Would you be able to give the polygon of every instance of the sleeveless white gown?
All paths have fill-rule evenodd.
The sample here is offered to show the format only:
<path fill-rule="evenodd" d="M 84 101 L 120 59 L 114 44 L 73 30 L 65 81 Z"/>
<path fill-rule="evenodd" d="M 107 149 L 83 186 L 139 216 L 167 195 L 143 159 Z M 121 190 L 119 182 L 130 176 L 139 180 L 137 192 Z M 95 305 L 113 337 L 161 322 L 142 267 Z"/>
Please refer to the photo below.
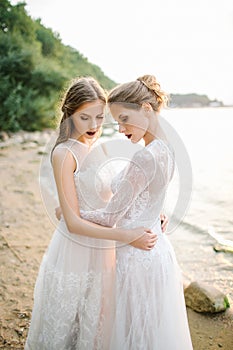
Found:
<path fill-rule="evenodd" d="M 104 241 L 70 233 L 67 228 L 63 217 L 55 231 L 41 264 L 34 291 L 34 303 L 30 327 L 24 350 L 108 350 L 113 319 L 114 301 L 115 265 L 115 250 L 111 241 Z M 78 170 L 88 153 L 88 147 L 78 141 L 70 139 L 58 146 L 66 149 L 73 154 L 77 164 L 77 168 L 74 175 L 80 208 L 88 210 L 93 209 L 88 205 L 94 202 L 96 208 L 103 207 L 111 194 L 111 189 L 107 184 L 103 188 L 101 178 L 100 180 L 99 192 L 101 196 L 97 198 L 95 192 L 96 184 L 98 187 L 98 178 L 93 184 L 93 177 L 96 172 L 96 168 L 106 157 L 101 147 L 96 148 L 92 163 L 81 172 Z M 109 249 L 102 249 L 103 246 Z"/>
<path fill-rule="evenodd" d="M 81 211 L 82 217 L 105 226 L 114 226 L 128 228 L 143 226 L 151 228 L 158 236 L 158 240 L 154 248 L 150 251 L 143 251 L 130 246 L 124 246 L 119 243 L 116 252 L 117 277 L 116 282 L 116 306 L 110 345 L 109 350 L 192 350 L 192 346 L 188 324 L 183 291 L 182 277 L 173 248 L 165 234 L 162 233 L 159 215 L 162 210 L 167 188 L 174 171 L 174 162 L 173 155 L 168 146 L 162 140 L 155 140 L 135 154 L 130 165 L 116 177 L 112 187 L 113 195 L 106 208 L 90 211 Z"/>

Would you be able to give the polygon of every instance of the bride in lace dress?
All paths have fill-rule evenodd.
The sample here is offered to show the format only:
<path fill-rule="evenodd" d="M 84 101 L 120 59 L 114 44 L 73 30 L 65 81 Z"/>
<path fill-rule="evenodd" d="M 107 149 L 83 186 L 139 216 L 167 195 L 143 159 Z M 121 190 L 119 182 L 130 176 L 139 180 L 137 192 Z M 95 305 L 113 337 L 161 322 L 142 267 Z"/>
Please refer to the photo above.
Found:
<path fill-rule="evenodd" d="M 132 82 L 118 86 L 111 91 L 108 98 L 108 104 L 112 115 L 119 125 L 119 131 L 123 133 L 134 143 L 144 140 L 146 146 L 134 154 L 131 162 L 115 179 L 112 185 L 113 195 L 106 207 L 91 211 L 81 211 L 82 217 L 90 221 L 106 226 L 122 228 L 131 228 L 139 226 L 146 226 L 158 234 L 158 240 L 154 249 L 147 252 L 119 243 L 116 252 L 116 308 L 113 325 L 113 330 L 109 350 L 191 350 L 192 346 L 185 305 L 181 272 L 177 262 L 173 248 L 168 239 L 161 231 L 159 215 L 162 209 L 168 185 L 172 178 L 175 164 L 173 154 L 168 142 L 159 136 L 158 113 L 166 101 L 166 94 L 162 91 L 154 76 L 146 75 Z"/>
<path fill-rule="evenodd" d="M 157 237 L 143 225 L 135 229 L 107 228 L 86 221 L 80 217 L 80 209 L 85 210 L 93 209 L 88 205 L 94 201 L 96 209 L 103 207 L 111 194 L 111 188 L 98 178 L 101 196 L 96 199 L 93 178 L 97 164 L 105 159 L 106 155 L 103 147 L 99 147 L 94 150 L 92 144 L 100 134 L 106 100 L 104 91 L 94 79 L 86 77 L 75 80 L 67 91 L 62 106 L 63 117 L 60 124 L 60 132 L 51 157 L 58 195 L 63 215 L 55 231 L 41 264 L 34 291 L 34 303 L 31 322 L 26 343 L 24 350 L 108 350 L 110 346 L 110 337 L 115 307 L 114 291 L 115 275 L 115 254 L 114 243 L 116 239 L 132 246 L 149 251 L 154 247 Z M 93 161 L 80 173 L 80 167 L 92 148 L 94 154 Z"/>

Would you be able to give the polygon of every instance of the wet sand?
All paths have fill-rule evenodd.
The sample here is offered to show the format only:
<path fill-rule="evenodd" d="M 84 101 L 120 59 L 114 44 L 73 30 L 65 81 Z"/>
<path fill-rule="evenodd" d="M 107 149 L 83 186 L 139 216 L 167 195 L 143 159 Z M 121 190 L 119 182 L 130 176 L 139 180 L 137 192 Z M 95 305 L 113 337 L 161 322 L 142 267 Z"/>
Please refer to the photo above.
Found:
<path fill-rule="evenodd" d="M 41 159 L 41 151 L 38 145 L 16 144 L 0 150 L 1 184 L 0 196 L 1 210 L 0 223 L 0 266 L 1 271 L 0 278 L 0 349 L 23 349 L 28 330 L 33 302 L 33 290 L 40 262 L 54 230 L 54 224 L 47 214 L 41 198 L 39 184 L 39 171 Z M 214 315 L 203 315 L 187 308 L 194 350 L 222 349 L 229 350 L 233 349 L 233 313 L 231 308 L 227 312 Z"/>

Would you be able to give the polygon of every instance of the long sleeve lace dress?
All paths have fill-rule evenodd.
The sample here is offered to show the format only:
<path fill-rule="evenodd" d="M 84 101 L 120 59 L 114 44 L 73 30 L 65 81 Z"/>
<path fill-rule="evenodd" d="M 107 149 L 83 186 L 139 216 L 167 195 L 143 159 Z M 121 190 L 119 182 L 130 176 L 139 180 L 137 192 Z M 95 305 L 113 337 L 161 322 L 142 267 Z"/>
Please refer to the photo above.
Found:
<path fill-rule="evenodd" d="M 158 240 L 154 248 L 150 251 L 142 251 L 131 246 L 118 243 L 116 251 L 116 268 L 117 272 L 116 283 L 116 306 L 111 339 L 110 350 L 191 350 L 192 346 L 188 324 L 183 291 L 182 275 L 172 246 L 166 235 L 161 232 L 160 215 L 164 202 L 168 185 L 172 177 L 175 165 L 173 155 L 167 144 L 160 140 L 156 139 L 134 155 L 131 162 L 115 179 L 112 185 L 113 196 L 105 208 L 91 211 L 81 211 L 82 217 L 88 220 L 106 226 L 114 226 L 128 228 L 141 226 L 150 227 L 158 236 Z"/>

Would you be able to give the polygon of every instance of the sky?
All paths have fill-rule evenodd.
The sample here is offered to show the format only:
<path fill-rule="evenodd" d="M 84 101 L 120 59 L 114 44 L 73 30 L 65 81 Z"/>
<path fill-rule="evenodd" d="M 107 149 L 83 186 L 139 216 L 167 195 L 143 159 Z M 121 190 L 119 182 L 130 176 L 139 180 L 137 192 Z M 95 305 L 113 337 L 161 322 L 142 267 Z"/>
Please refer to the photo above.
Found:
<path fill-rule="evenodd" d="M 145 74 L 154 74 L 164 90 L 170 93 L 191 93 L 206 94 L 211 100 L 216 98 L 227 104 L 233 104 L 233 0 L 225 0 L 119 0 L 115 1 L 107 0 L 62 0 L 25 0 L 27 13 L 34 19 L 40 18 L 43 25 L 58 33 L 63 43 L 76 49 L 92 63 L 98 65 L 107 76 L 118 83 L 134 80 L 138 77 Z M 11 4 L 17 4 L 18 0 L 12 0 Z"/>

